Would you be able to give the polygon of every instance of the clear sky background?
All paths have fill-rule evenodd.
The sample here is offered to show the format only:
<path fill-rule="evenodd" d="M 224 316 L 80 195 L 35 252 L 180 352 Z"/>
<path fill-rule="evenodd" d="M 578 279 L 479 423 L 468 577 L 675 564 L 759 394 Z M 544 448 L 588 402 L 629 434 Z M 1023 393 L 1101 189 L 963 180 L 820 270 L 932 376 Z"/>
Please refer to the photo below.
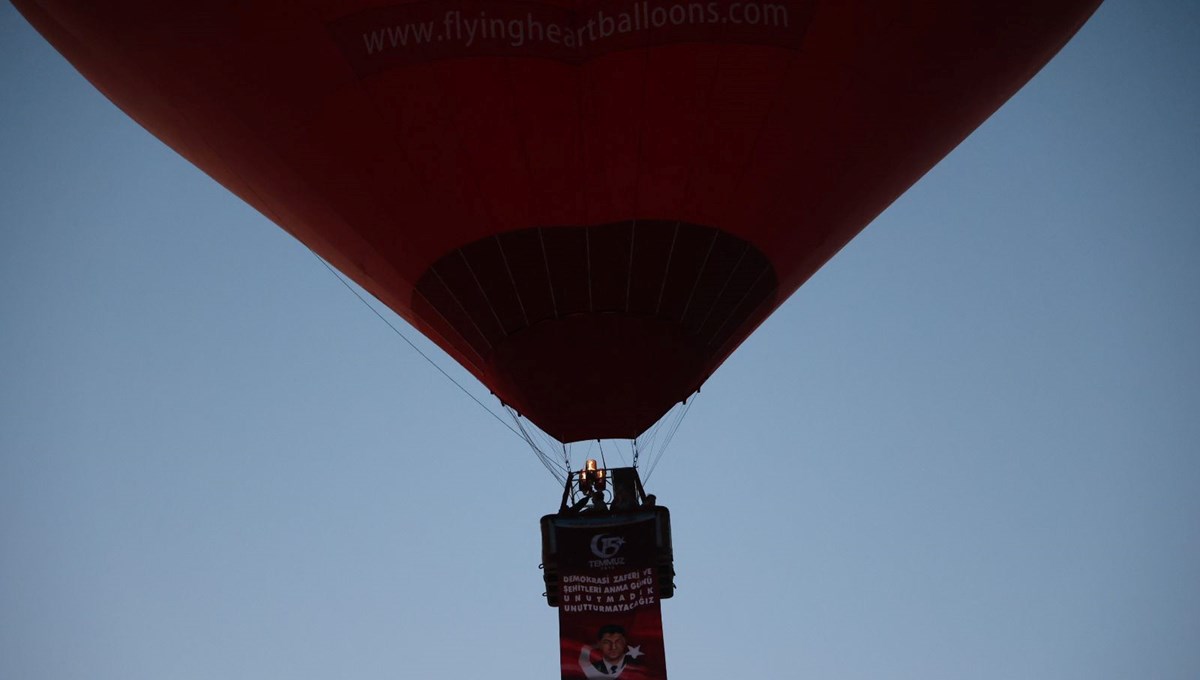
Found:
<path fill-rule="evenodd" d="M 1041 74 L 805 285 L 707 383 L 647 486 L 674 512 L 678 592 L 663 608 L 669 667 L 673 678 L 1196 680 L 1200 673 L 1200 4 L 1191 0 L 1110 0 Z M 0 8 L 0 679 L 187 680 L 557 677 L 557 618 L 541 599 L 538 517 L 557 508 L 560 489 L 523 444 L 414 353 L 299 244 L 140 129 L 87 84 L 7 4 Z M 429 351 L 482 399 L 488 393 L 436 350 Z"/>

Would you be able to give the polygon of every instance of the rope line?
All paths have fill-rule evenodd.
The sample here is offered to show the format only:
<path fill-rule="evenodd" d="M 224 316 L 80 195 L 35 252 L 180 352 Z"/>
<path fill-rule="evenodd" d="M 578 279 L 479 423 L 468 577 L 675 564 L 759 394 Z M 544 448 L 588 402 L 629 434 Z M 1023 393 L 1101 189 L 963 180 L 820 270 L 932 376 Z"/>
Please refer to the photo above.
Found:
<path fill-rule="evenodd" d="M 397 336 L 423 359 L 478 406 L 527 444 L 537 459 L 560 484 L 565 484 L 571 473 L 570 444 L 557 442 L 535 426 L 530 430 L 516 411 L 507 405 L 502 405 L 516 426 L 511 425 L 483 402 L 438 364 L 351 285 L 345 277 L 314 251 L 309 249 L 310 253 L 353 295 Z M 659 436 L 664 430 L 664 425 L 672 416 L 662 418 L 652 426 L 646 436 L 629 440 L 633 468 L 638 468 L 640 454 L 645 451 L 648 470 L 645 478 L 647 482 L 662 459 L 670 443 L 698 394 L 693 396 L 674 414 L 672 424 L 665 427 L 666 434 L 661 446 L 655 446 Z M 593 446 L 598 445 L 602 463 L 607 468 L 605 453 L 602 440 L 591 440 L 588 447 L 589 455 Z M 555 449 L 556 445 L 561 450 L 563 459 L 561 464 L 547 452 Z"/>
<path fill-rule="evenodd" d="M 314 251 L 308 250 L 333 276 L 377 317 L 382 321 L 413 350 L 481 408 L 517 436 L 523 436 L 518 431 L 506 422 L 486 405 L 435 362 L 414 343 L 389 320 L 384 316 L 344 279 L 340 273 Z"/>
<path fill-rule="evenodd" d="M 569 466 L 563 471 L 558 470 L 556 461 L 552 460 L 546 452 L 534 441 L 533 436 L 525 426 L 520 417 L 512 407 L 505 407 L 520 430 L 525 440 L 529 445 L 535 455 L 543 465 L 560 484 L 565 484 L 567 480 L 566 475 L 569 475 Z"/>
<path fill-rule="evenodd" d="M 687 414 L 698 396 L 698 393 L 692 395 L 679 412 L 664 441 L 659 451 L 657 458 L 652 462 L 646 475 L 647 482 L 656 469 L 659 463 L 663 460 L 671 442 Z"/>

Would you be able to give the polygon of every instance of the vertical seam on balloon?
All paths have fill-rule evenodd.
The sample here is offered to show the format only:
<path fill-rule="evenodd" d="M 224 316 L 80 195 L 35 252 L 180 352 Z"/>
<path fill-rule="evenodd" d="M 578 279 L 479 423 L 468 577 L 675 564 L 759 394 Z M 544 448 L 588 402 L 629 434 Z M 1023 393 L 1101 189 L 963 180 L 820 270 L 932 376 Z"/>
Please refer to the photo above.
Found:
<path fill-rule="evenodd" d="M 589 306 L 588 311 L 593 313 L 594 309 L 592 285 L 590 249 L 590 233 L 591 227 L 584 227 L 585 245 L 585 277 L 587 286 Z"/>
<path fill-rule="evenodd" d="M 496 228 L 500 223 L 494 212 L 492 202 L 485 198 L 486 194 L 483 189 L 485 182 L 481 175 L 482 170 L 477 163 L 468 162 L 475 156 L 467 146 L 463 139 L 463 128 L 471 125 L 461 125 L 462 107 L 456 104 L 449 107 L 450 114 L 445 118 L 450 121 L 452 134 L 448 135 L 445 145 L 453 150 L 459 168 L 463 170 L 461 175 L 465 180 L 469 200 L 463 198 L 463 203 L 474 209 L 480 217 L 487 219 L 489 228 Z M 441 85 L 443 92 L 453 88 L 457 96 L 461 75 L 454 78 L 443 78 Z"/>
<path fill-rule="evenodd" d="M 503 59 L 507 84 L 506 90 L 509 94 L 510 118 L 513 123 L 514 135 L 517 139 L 525 169 L 527 183 L 526 188 L 526 208 L 525 225 L 527 226 L 531 223 L 535 213 L 534 206 L 534 187 L 537 186 L 530 161 L 528 147 L 524 128 L 519 126 L 518 107 L 516 97 L 516 88 L 513 84 L 512 58 Z"/>
<path fill-rule="evenodd" d="M 627 280 L 625 300 L 625 312 L 629 314 L 630 308 L 630 299 L 634 257 L 637 220 L 636 218 L 631 221 L 631 233 L 627 274 Z"/>
<path fill-rule="evenodd" d="M 750 244 L 746 242 L 742 252 L 734 266 L 731 270 L 720 290 L 714 298 L 709 310 L 697 328 L 696 335 L 702 335 L 704 327 L 706 326 L 713 312 L 723 296 L 733 278 L 750 249 Z"/>
<path fill-rule="evenodd" d="M 463 249 L 458 249 L 458 252 L 468 271 L 478 288 L 488 308 L 496 322 L 501 334 L 506 337 L 509 335 L 497 312 L 495 307 L 482 284 L 475 273 Z"/>
<path fill-rule="evenodd" d="M 415 163 L 408 153 L 408 147 L 400 142 L 397 131 L 403 126 L 392 123 L 394 117 L 384 115 L 375 98 L 371 96 L 364 84 L 365 78 L 355 73 L 352 78 L 352 85 L 366 105 L 375 113 L 378 122 L 382 125 L 387 122 L 386 129 L 390 134 L 388 138 L 390 145 L 388 149 L 395 157 L 399 157 L 414 177 L 420 181 L 427 192 L 431 190 L 434 184 L 426 173 L 422 172 L 423 166 Z M 314 12 L 314 19 L 323 24 L 325 20 L 318 18 Z M 445 95 L 444 90 L 440 95 L 444 101 Z M 460 337 L 466 340 L 460 332 Z M 413 291 L 417 290 L 414 284 Z M 351 67 L 350 72 L 354 73 Z"/>
<path fill-rule="evenodd" d="M 530 326 L 529 318 L 518 286 L 499 235 L 492 235 L 500 252 L 502 260 L 511 283 L 526 327 Z"/>
<path fill-rule="evenodd" d="M 394 118 L 384 115 L 377 101 L 367 90 L 363 78 L 356 75 L 353 78 L 352 86 L 366 106 L 375 114 L 377 123 L 389 133 L 387 139 L 388 143 L 387 150 L 399 158 L 412 175 L 420 181 L 427 191 L 432 188 L 433 184 L 431 180 L 413 160 L 409 155 L 408 149 L 399 139 L 398 131 L 402 126 L 394 123 Z"/>
<path fill-rule="evenodd" d="M 584 133 L 584 112 L 590 110 L 585 99 L 590 93 L 589 87 L 591 82 L 590 70 L 586 61 L 574 67 L 578 70 L 580 77 L 576 83 L 576 95 L 577 111 L 575 132 L 577 143 L 577 173 L 576 186 L 586 187 L 590 185 L 588 174 L 591 168 L 588 157 L 587 137 Z M 585 189 L 577 190 L 575 208 L 578 212 L 576 213 L 577 223 L 591 223 L 591 218 L 589 206 L 589 192 Z"/>
<path fill-rule="evenodd" d="M 741 187 L 745 185 L 745 169 L 750 166 L 754 159 L 762 139 L 776 108 L 783 99 L 785 88 L 778 85 L 786 81 L 801 51 L 798 49 L 791 52 L 788 57 L 786 66 L 776 81 L 775 93 L 760 120 L 760 124 L 755 133 L 754 140 L 737 175 L 735 196 L 742 193 Z"/>
<path fill-rule="evenodd" d="M 679 230 L 680 222 L 677 221 L 674 227 L 673 236 L 666 263 L 664 268 L 662 281 L 654 314 L 657 316 L 661 308 L 661 303 L 669 275 L 670 267 L 672 262 L 674 250 Z"/>
<path fill-rule="evenodd" d="M 489 350 L 495 348 L 479 326 L 472 314 L 468 311 L 454 291 L 445 281 L 437 270 L 436 262 L 429 270 L 434 275 L 447 291 L 452 298 L 483 340 L 488 346 Z"/>
<path fill-rule="evenodd" d="M 643 47 L 644 61 L 642 71 L 643 76 L 641 98 L 639 109 L 642 114 L 639 118 L 637 145 L 637 152 L 635 166 L 633 192 L 634 190 L 634 215 L 641 214 L 640 199 L 640 181 L 643 162 L 644 140 L 644 134 L 646 127 L 646 114 L 647 108 L 646 103 L 650 82 L 649 74 L 650 72 L 649 65 L 651 58 L 652 50 L 647 47 Z"/>
<path fill-rule="evenodd" d="M 711 78 L 703 104 L 703 109 L 697 112 L 697 115 L 711 114 L 713 97 L 717 86 L 724 62 L 724 56 L 728 51 L 721 51 L 713 68 Z M 692 205 L 691 194 L 693 184 L 693 178 L 700 163 L 698 149 L 706 148 L 704 143 L 697 143 L 693 148 L 683 193 L 684 205 Z M 711 136 L 713 127 L 709 125 L 704 128 Z"/>
<path fill-rule="evenodd" d="M 713 236 L 710 245 L 698 270 L 697 275 L 684 307 L 679 316 L 680 324 L 684 322 L 692 300 L 705 271 L 705 269 L 720 233 L 717 229 L 713 229 Z"/>
<path fill-rule="evenodd" d="M 547 282 L 553 309 L 555 319 L 559 318 L 556 299 L 554 292 L 554 286 L 553 277 L 551 271 L 543 237 L 542 228 L 538 226 L 537 231 L 547 277 Z"/>
<path fill-rule="evenodd" d="M 759 274 L 748 288 L 736 305 L 733 307 L 723 323 L 716 329 L 705 345 L 710 346 L 714 344 L 719 337 L 724 329 L 736 315 L 737 312 L 750 296 L 758 284 L 763 278 L 772 268 L 769 262 L 765 262 L 763 267 Z"/>

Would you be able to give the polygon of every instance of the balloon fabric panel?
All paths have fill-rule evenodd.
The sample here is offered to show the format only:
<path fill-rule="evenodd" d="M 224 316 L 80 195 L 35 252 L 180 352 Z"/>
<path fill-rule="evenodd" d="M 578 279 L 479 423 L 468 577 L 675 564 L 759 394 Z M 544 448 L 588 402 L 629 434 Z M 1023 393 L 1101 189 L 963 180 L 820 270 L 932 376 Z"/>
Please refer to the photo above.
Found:
<path fill-rule="evenodd" d="M 784 1 L 770 3 L 680 2 L 530 2 L 326 0 L 168 3 L 128 0 L 101 7 L 86 0 L 15 0 L 19 10 L 93 83 L 134 119 L 354 280 L 438 344 L 505 401 L 561 441 L 637 435 L 701 384 L 770 312 L 1039 70 L 1094 11 L 1096 0 L 893 3 Z"/>

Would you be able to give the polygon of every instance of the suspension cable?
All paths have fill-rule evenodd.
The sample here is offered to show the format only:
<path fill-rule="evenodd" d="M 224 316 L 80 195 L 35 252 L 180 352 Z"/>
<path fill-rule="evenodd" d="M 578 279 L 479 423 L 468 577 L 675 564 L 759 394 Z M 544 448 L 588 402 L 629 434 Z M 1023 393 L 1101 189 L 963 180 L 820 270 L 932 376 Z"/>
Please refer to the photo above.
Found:
<path fill-rule="evenodd" d="M 517 412 L 510 407 L 506 406 L 507 410 L 531 450 L 541 463 L 560 484 L 565 484 L 569 475 L 569 465 L 560 471 L 557 467 L 557 463 L 544 451 L 534 439 L 533 435 L 525 425 Z"/>
<path fill-rule="evenodd" d="M 697 398 L 699 393 L 698 392 L 686 401 L 683 407 L 679 412 L 664 441 L 660 449 L 657 457 L 652 462 L 646 476 L 646 480 L 648 480 L 664 457 L 667 450 L 671 442 L 687 414 Z"/>
<path fill-rule="evenodd" d="M 349 283 L 347 279 L 323 258 L 310 248 L 309 252 L 350 292 L 408 346 L 477 405 L 515 435 L 526 442 L 537 459 L 558 482 L 565 484 L 571 473 L 571 460 L 569 444 L 559 443 L 563 457 L 562 468 L 547 452 L 555 447 L 544 433 L 536 426 L 532 432 L 526 427 L 518 413 L 508 405 L 502 405 L 512 419 L 515 426 L 509 424 L 439 365 L 423 351 Z M 655 443 L 664 423 L 669 417 L 661 419 L 652 427 L 649 434 L 644 440 L 645 446 L 640 446 L 637 437 L 630 440 L 633 467 L 637 469 L 641 450 L 646 449 L 649 463 L 646 477 L 647 481 L 664 456 L 666 450 L 698 393 L 678 411 L 661 447 L 655 448 Z M 602 441 L 594 440 L 599 447 L 602 464 L 608 467 Z M 543 439 L 541 445 L 534 439 L 534 432 Z"/>
<path fill-rule="evenodd" d="M 425 353 L 412 341 L 363 297 L 358 291 L 354 289 L 340 273 L 314 251 L 309 249 L 310 253 L 348 290 L 378 318 L 382 321 L 413 350 L 481 408 L 516 435 L 521 436 L 518 432 L 462 385 Z"/>

